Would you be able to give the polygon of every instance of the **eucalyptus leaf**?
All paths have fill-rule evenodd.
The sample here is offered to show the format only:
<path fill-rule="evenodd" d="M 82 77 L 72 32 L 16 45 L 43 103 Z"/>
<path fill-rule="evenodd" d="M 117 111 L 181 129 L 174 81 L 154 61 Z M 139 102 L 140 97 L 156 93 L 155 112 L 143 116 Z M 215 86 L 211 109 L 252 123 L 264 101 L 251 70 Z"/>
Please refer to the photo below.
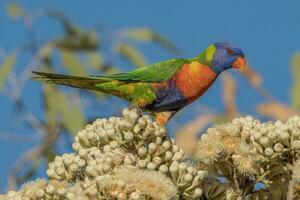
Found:
<path fill-rule="evenodd" d="M 9 74 L 11 73 L 16 62 L 17 57 L 17 53 L 15 52 L 13 52 L 5 58 L 2 63 L 0 67 L 0 88 L 1 90 L 4 86 L 5 82 L 6 81 Z"/>
<path fill-rule="evenodd" d="M 92 66 L 91 67 L 97 70 L 101 69 L 101 68 L 103 64 L 103 59 L 102 55 L 98 52 L 88 52 L 87 55 L 88 66 Z"/>
<path fill-rule="evenodd" d="M 64 67 L 66 67 L 68 71 L 72 74 L 81 75 L 86 75 L 87 73 L 83 64 L 78 57 L 74 51 L 67 50 L 65 49 L 61 49 L 60 53 L 61 59 L 61 61 Z"/>
<path fill-rule="evenodd" d="M 14 20 L 16 20 L 21 17 L 25 14 L 25 11 L 23 7 L 19 4 L 14 2 L 15 3 L 11 3 L 7 5 L 6 10 L 7 13 L 9 17 L 10 17 Z"/>
<path fill-rule="evenodd" d="M 148 42 L 153 41 L 154 37 L 154 35 L 153 31 L 148 28 L 131 28 L 133 29 L 129 29 L 125 31 L 125 34 L 128 38 L 145 42 Z"/>
<path fill-rule="evenodd" d="M 147 63 L 145 58 L 142 54 L 135 46 L 128 43 L 122 43 L 119 47 L 119 53 L 127 60 L 131 62 L 137 67 L 141 67 L 146 65 L 146 63 Z"/>
<path fill-rule="evenodd" d="M 300 53 L 296 53 L 298 54 L 295 54 L 292 60 L 292 68 L 293 74 L 292 72 L 294 82 L 292 88 L 291 92 L 292 98 L 292 107 L 296 109 L 300 109 Z"/>
<path fill-rule="evenodd" d="M 45 87 L 46 101 L 46 114 L 48 125 L 48 126 L 56 128 L 59 126 L 57 125 L 62 125 L 68 132 L 72 134 L 76 134 L 79 129 L 83 127 L 84 127 L 85 120 L 84 116 L 82 112 L 82 108 L 80 104 L 70 102 L 71 100 L 64 92 L 57 90 L 54 86 L 50 85 L 46 85 Z"/>
<path fill-rule="evenodd" d="M 125 33 L 126 36 L 131 39 L 144 42 L 154 42 L 160 45 L 172 53 L 176 55 L 178 55 L 180 54 L 180 50 L 168 39 L 162 35 L 148 28 L 132 28 L 126 30 Z"/>

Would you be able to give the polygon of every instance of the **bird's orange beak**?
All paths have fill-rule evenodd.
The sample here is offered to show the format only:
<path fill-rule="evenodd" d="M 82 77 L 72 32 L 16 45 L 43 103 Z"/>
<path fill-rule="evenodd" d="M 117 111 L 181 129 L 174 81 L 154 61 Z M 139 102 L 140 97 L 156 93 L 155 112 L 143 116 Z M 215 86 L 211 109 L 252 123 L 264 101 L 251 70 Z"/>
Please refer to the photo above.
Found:
<path fill-rule="evenodd" d="M 239 56 L 234 62 L 232 65 L 232 67 L 237 69 L 244 70 L 246 66 L 246 59 L 243 57 Z"/>

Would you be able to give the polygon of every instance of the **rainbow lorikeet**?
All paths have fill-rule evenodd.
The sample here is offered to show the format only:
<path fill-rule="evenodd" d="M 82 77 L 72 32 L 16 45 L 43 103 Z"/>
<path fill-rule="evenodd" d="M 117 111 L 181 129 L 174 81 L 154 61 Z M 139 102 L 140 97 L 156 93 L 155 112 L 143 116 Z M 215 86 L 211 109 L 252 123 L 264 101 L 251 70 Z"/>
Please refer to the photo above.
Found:
<path fill-rule="evenodd" d="M 197 56 L 190 59 L 179 58 L 156 63 L 151 65 L 124 73 L 102 76 L 75 76 L 56 74 L 41 72 L 32 72 L 38 75 L 36 78 L 59 84 L 98 91 L 114 95 L 127 100 L 132 104 L 144 110 L 152 112 L 158 124 L 162 125 L 166 124 L 175 113 L 201 96 L 213 83 L 221 72 L 228 69 L 233 68 L 243 69 L 246 64 L 244 53 L 240 49 L 229 43 L 222 42 L 209 45 L 207 49 Z"/>

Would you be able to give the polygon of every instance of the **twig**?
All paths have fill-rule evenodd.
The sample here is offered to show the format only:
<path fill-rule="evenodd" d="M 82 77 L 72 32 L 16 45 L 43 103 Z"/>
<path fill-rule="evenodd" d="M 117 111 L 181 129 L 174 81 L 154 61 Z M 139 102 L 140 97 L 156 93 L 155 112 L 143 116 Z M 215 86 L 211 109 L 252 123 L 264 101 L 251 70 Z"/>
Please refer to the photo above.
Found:
<path fill-rule="evenodd" d="M 50 149 L 57 139 L 59 131 L 54 131 L 56 132 L 50 132 L 43 138 L 42 143 L 38 146 L 31 149 L 25 152 L 16 162 L 12 168 L 8 181 L 8 190 L 15 190 L 17 185 L 18 175 L 24 168 L 25 165 L 35 159 L 39 159 L 40 158 Z"/>
<path fill-rule="evenodd" d="M 6 132 L 0 132 L 0 140 L 3 140 L 17 142 L 30 142 L 35 141 L 37 140 L 36 136 L 32 134 L 30 135 L 24 135 L 12 133 Z"/>

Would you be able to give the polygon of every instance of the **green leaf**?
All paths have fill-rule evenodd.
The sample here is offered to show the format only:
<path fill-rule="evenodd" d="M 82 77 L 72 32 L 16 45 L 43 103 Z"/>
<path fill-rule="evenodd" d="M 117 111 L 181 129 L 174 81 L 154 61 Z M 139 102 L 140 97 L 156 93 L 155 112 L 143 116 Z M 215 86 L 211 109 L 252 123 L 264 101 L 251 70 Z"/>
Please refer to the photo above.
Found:
<path fill-rule="evenodd" d="M 126 59 L 133 63 L 135 66 L 140 67 L 145 66 L 146 64 L 146 60 L 145 58 L 136 47 L 130 44 L 126 43 L 122 43 L 119 47 L 119 53 Z"/>
<path fill-rule="evenodd" d="M 8 76 L 13 69 L 14 66 L 16 62 L 17 57 L 17 53 L 15 52 L 13 52 L 5 58 L 0 67 L 0 88 L 1 90 L 4 86 L 5 82 L 6 81 Z"/>
<path fill-rule="evenodd" d="M 131 28 L 133 29 L 129 29 L 125 31 L 125 34 L 128 38 L 141 41 L 146 42 L 148 42 L 153 41 L 154 37 L 154 33 L 148 28 Z"/>
<path fill-rule="evenodd" d="M 292 67 L 294 83 L 292 87 L 291 93 L 292 99 L 292 107 L 296 109 L 300 109 L 300 53 L 298 53 L 294 55 L 292 59 Z"/>
<path fill-rule="evenodd" d="M 58 90 L 53 86 L 46 85 L 45 87 L 46 101 L 46 114 L 48 125 L 53 128 L 57 128 L 58 124 L 60 124 L 70 133 L 74 135 L 78 132 L 77 131 L 84 127 L 85 121 L 82 111 L 82 108 L 80 104 L 73 104 L 75 105 L 70 104 L 70 100 L 66 94 Z"/>
<path fill-rule="evenodd" d="M 44 94 L 45 94 L 44 98 L 45 104 L 45 115 L 47 127 L 52 131 L 56 130 L 59 126 L 59 124 L 57 120 L 57 102 L 58 104 L 57 97 L 57 90 L 56 90 L 54 85 L 46 84 L 44 86 Z"/>
<path fill-rule="evenodd" d="M 16 20 L 21 17 L 25 14 L 25 10 L 24 9 L 20 4 L 15 3 L 11 3 L 7 5 L 6 10 L 6 11 L 8 15 L 9 16 L 14 20 Z"/>
<path fill-rule="evenodd" d="M 94 67 L 93 68 L 98 70 L 101 69 L 101 68 L 103 64 L 103 60 L 102 55 L 98 52 L 88 52 L 87 55 L 88 66 Z"/>
<path fill-rule="evenodd" d="M 66 67 L 71 74 L 82 75 L 86 75 L 87 73 L 84 66 L 78 57 L 77 57 L 75 52 L 70 50 L 62 49 L 60 50 L 61 61 L 64 67 Z"/>
<path fill-rule="evenodd" d="M 146 42 L 155 42 L 157 43 L 172 53 L 176 54 L 176 55 L 180 54 L 180 50 L 168 39 L 162 35 L 148 28 L 133 28 L 125 31 L 125 35 L 129 38 L 135 40 Z"/>
<path fill-rule="evenodd" d="M 154 33 L 154 37 L 153 41 L 156 42 L 166 49 L 172 53 L 176 55 L 180 55 L 181 53 L 181 52 L 170 40 L 163 36 L 157 33 Z"/>
<path fill-rule="evenodd" d="M 60 93 L 60 100 L 59 102 L 60 114 L 63 120 L 63 124 L 66 129 L 75 136 L 78 131 L 84 127 L 85 122 L 82 111 L 81 110 L 81 105 L 79 104 L 73 105 L 69 103 L 70 99 L 63 93 Z"/>

